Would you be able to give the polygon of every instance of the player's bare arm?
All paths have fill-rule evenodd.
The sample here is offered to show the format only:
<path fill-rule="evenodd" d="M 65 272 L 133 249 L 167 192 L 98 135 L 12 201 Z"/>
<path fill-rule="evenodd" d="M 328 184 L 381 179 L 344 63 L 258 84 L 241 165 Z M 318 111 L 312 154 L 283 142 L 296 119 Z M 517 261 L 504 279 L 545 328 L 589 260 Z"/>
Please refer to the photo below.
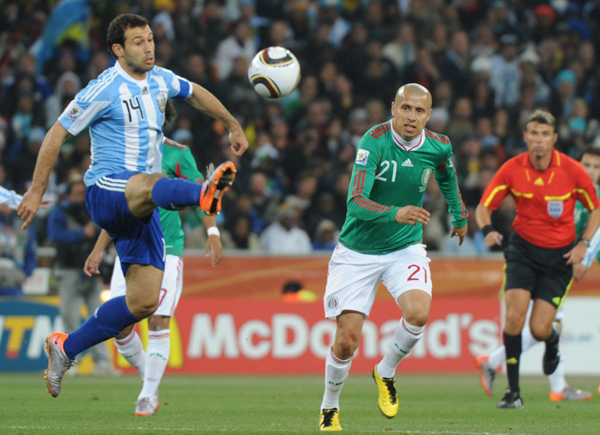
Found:
<path fill-rule="evenodd" d="M 214 95 L 196 83 L 192 83 L 193 89 L 193 93 L 187 100 L 192 106 L 206 114 L 222 122 L 229 130 L 229 139 L 233 154 L 239 157 L 244 154 L 248 147 L 248 142 L 245 136 L 242 128 L 240 124 Z"/>
<path fill-rule="evenodd" d="M 49 175 L 56 161 L 61 146 L 70 135 L 64 127 L 57 121 L 47 133 L 42 144 L 37 160 L 30 189 L 24 194 L 23 199 L 17 208 L 17 212 L 20 218 L 25 221 L 22 227 L 23 231 L 30 225 L 42 202 L 42 197 L 47 187 Z"/>
<path fill-rule="evenodd" d="M 105 250 L 111 242 L 111 238 L 105 230 L 102 230 L 92 251 L 88 257 L 85 263 L 83 271 L 86 275 L 90 277 L 93 275 L 99 275 L 99 267 L 104 255 Z"/>
<path fill-rule="evenodd" d="M 476 209 L 475 215 L 477 224 L 480 230 L 484 231 L 485 237 L 484 241 L 486 246 L 491 247 L 502 244 L 503 236 L 497 231 L 493 229 L 485 234 L 484 228 L 489 229 L 492 227 L 491 222 L 491 217 L 493 210 L 481 204 L 479 204 Z"/>
<path fill-rule="evenodd" d="M 427 224 L 430 220 L 430 213 L 426 210 L 420 207 L 410 205 L 403 207 L 399 208 L 396 212 L 395 219 L 397 223 L 406 224 L 414 226 L 418 223 Z"/>
<path fill-rule="evenodd" d="M 216 267 L 221 261 L 223 257 L 223 250 L 219 234 L 211 234 L 209 233 L 206 246 L 206 256 L 209 257 L 210 255 L 213 267 Z M 217 228 L 216 219 L 214 216 L 203 215 L 202 219 L 203 225 L 207 230 L 210 228 Z"/>
<path fill-rule="evenodd" d="M 594 235 L 600 224 L 600 208 L 597 208 L 590 212 L 590 213 L 586 229 L 583 233 L 581 238 L 577 245 L 566 254 L 564 256 L 567 260 L 567 264 L 579 264 L 583 259 L 589 244 L 589 241 Z M 586 239 L 588 243 L 583 243 Z"/>

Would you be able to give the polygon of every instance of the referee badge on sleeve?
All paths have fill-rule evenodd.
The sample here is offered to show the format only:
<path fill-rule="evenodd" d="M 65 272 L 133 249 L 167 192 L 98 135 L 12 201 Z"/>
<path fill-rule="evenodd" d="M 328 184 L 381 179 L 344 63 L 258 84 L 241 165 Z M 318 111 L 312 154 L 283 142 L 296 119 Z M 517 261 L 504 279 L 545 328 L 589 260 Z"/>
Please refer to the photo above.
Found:
<path fill-rule="evenodd" d="M 366 166 L 370 152 L 368 150 L 360 149 L 357 151 L 356 164 Z"/>
<path fill-rule="evenodd" d="M 563 201 L 548 201 L 547 206 L 548 213 L 552 218 L 556 219 L 560 217 L 562 215 L 563 211 Z"/>

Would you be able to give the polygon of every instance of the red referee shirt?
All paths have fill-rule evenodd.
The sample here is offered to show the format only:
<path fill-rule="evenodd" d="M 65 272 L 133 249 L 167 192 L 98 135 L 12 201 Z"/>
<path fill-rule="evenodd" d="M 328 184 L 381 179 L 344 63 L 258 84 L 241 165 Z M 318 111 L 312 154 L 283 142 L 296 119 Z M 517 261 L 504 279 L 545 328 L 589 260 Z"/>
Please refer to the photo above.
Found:
<path fill-rule="evenodd" d="M 497 209 L 506 195 L 510 193 L 516 201 L 516 216 L 513 223 L 514 230 L 525 240 L 537 246 L 547 248 L 559 248 L 573 243 L 576 238 L 574 216 L 575 201 L 579 200 L 588 210 L 593 210 L 600 205 L 593 183 L 579 162 L 554 149 L 550 166 L 541 172 L 531 166 L 528 152 L 518 155 L 503 164 L 485 190 L 480 203 L 493 210 Z"/>

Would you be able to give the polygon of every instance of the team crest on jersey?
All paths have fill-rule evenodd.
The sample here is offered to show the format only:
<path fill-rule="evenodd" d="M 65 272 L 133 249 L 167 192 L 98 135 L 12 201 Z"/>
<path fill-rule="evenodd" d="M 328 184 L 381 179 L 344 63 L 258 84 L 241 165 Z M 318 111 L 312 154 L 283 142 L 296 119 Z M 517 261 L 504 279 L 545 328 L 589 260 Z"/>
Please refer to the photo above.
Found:
<path fill-rule="evenodd" d="M 69 106 L 67 112 L 67 116 L 71 121 L 75 122 L 77 118 L 81 115 L 82 111 L 82 109 L 73 101 Z"/>
<path fill-rule="evenodd" d="M 366 166 L 370 152 L 368 150 L 360 149 L 357 151 L 356 164 Z"/>
<path fill-rule="evenodd" d="M 419 192 L 423 192 L 425 191 L 428 184 L 428 182 L 433 171 L 431 168 L 427 168 L 423 170 L 423 171 L 421 179 L 421 185 L 419 188 Z"/>
<path fill-rule="evenodd" d="M 552 218 L 556 219 L 560 217 L 562 215 L 563 211 L 563 201 L 548 201 L 547 206 L 548 213 Z"/>
<path fill-rule="evenodd" d="M 164 113 L 166 109 L 167 99 L 167 94 L 164 92 L 160 92 L 157 96 L 157 100 L 160 111 Z"/>
<path fill-rule="evenodd" d="M 334 309 L 338 307 L 339 303 L 337 296 L 329 296 L 326 301 L 326 307 L 329 309 Z"/>

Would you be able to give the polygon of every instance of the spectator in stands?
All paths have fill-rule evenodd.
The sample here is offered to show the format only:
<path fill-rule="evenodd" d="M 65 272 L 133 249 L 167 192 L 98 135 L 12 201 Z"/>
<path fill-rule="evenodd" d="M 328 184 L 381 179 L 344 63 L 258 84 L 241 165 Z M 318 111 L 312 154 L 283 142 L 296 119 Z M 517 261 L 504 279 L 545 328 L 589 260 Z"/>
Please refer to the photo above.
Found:
<path fill-rule="evenodd" d="M 252 30 L 249 22 L 245 20 L 240 20 L 233 25 L 233 34 L 221 42 L 218 46 L 215 58 L 215 64 L 218 80 L 224 80 L 229 76 L 239 58 L 245 58 L 248 63 L 252 60 L 257 51 L 256 46 L 252 37 Z"/>
<path fill-rule="evenodd" d="M 333 251 L 336 246 L 338 241 L 339 231 L 337 227 L 333 221 L 327 219 L 323 219 L 318 225 L 316 229 L 315 234 L 314 240 L 312 243 L 312 249 L 315 251 Z"/>
<path fill-rule="evenodd" d="M 519 47 L 518 49 L 519 40 L 518 36 L 514 34 L 505 34 L 500 38 L 501 48 L 500 52 L 492 57 L 492 64 L 490 82 L 491 86 L 495 93 L 495 106 L 498 108 L 504 106 L 512 107 L 518 102 L 519 96 L 519 86 L 521 74 L 519 59 Z"/>
<path fill-rule="evenodd" d="M 600 145 L 600 84 L 597 34 L 600 18 L 598 1 L 578 2 L 586 7 L 560 2 L 510 2 L 506 0 L 447 2 L 392 1 L 370 2 L 251 0 L 170 1 L 166 2 L 139 1 L 132 7 L 154 23 L 157 61 L 175 64 L 174 70 L 200 84 L 222 100 L 243 125 L 249 139 L 268 137 L 277 154 L 252 148 L 243 161 L 235 160 L 245 169 L 238 174 L 249 182 L 239 184 L 232 194 L 249 187 L 253 174 L 264 173 L 273 211 L 292 192 L 300 173 L 308 167 L 325 189 L 335 193 L 338 179 L 346 177 L 347 165 L 352 162 L 357 150 L 348 142 L 354 131 L 362 129 L 362 108 L 369 112 L 367 125 L 375 125 L 390 117 L 388 97 L 375 98 L 364 90 L 391 81 L 380 66 L 392 62 L 395 82 L 417 82 L 433 89 L 433 113 L 428 127 L 449 136 L 457 150 L 455 163 L 462 171 L 469 166 L 468 190 L 483 167 L 480 159 L 462 161 L 461 146 L 469 140 L 480 117 L 492 119 L 492 134 L 500 140 L 494 148 L 500 162 L 524 150 L 521 123 L 537 108 L 552 105 L 562 137 L 559 146 L 574 155 L 582 140 Z M 52 122 L 69 98 L 56 96 L 71 93 L 77 82 L 95 79 L 112 61 L 103 49 L 105 29 L 113 15 L 115 5 L 105 8 L 106 2 L 89 2 L 93 17 L 87 34 L 91 55 L 84 65 L 74 44 L 61 38 L 54 61 L 46 63 L 45 71 L 51 82 L 37 72 L 36 58 L 29 53 L 35 36 L 44 30 L 43 25 L 28 9 L 27 2 L 10 1 L 0 8 L 0 162 L 8 171 L 7 185 L 19 189 L 19 184 L 29 183 L 31 170 L 25 160 L 15 166 L 14 159 L 31 160 L 27 132 Z M 298 89 L 284 100 L 261 99 L 247 84 L 246 70 L 251 54 L 226 56 L 231 73 L 222 78 L 216 51 L 228 41 L 240 50 L 247 42 L 237 43 L 238 22 L 249 22 L 249 39 L 257 49 L 280 44 L 294 52 L 302 66 L 302 77 Z M 187 105 L 180 105 L 177 126 L 168 127 L 171 134 L 178 128 L 190 131 L 195 142 L 203 145 L 194 149 L 195 157 L 204 162 L 223 160 L 225 138 L 222 125 L 199 115 Z M 57 183 L 63 182 L 71 170 L 78 171 L 89 163 L 89 153 L 77 137 L 60 152 Z M 233 198 L 223 204 L 222 224 L 230 230 L 237 217 Z M 334 215 L 345 215 L 345 195 L 335 194 Z M 49 13 L 51 6 L 37 2 L 39 17 Z M 261 232 L 254 216 L 251 226 L 255 234 Z M 313 235 L 317 224 L 304 220 Z M 317 129 L 317 141 L 308 140 Z M 16 115 L 18 103 L 24 109 Z"/>
<path fill-rule="evenodd" d="M 268 226 L 260 237 L 261 248 L 267 253 L 273 254 L 304 255 L 309 254 L 312 250 L 311 242 L 307 233 L 302 229 L 298 227 L 297 211 L 294 207 L 287 205 L 282 205 L 278 210 L 273 223 Z"/>

